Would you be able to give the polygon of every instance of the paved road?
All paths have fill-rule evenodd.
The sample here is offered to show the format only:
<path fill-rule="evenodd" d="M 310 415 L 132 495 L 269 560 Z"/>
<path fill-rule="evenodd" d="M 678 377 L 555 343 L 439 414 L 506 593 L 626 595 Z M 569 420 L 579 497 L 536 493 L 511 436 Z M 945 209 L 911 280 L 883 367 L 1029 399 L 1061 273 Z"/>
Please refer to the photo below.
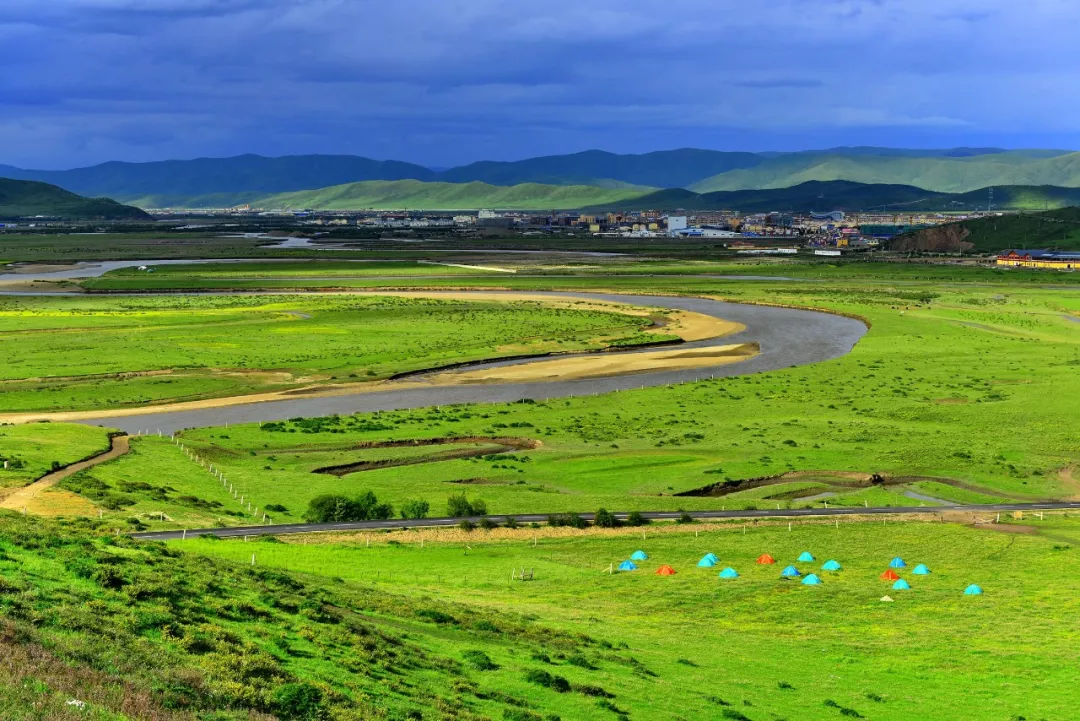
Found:
<path fill-rule="evenodd" d="M 962 505 L 943 507 L 859 507 L 710 511 L 689 512 L 694 519 L 735 519 L 786 518 L 890 514 L 991 513 L 1021 511 L 1080 510 L 1080 503 L 1060 502 L 1018 503 L 979 505 Z M 454 526 L 461 522 L 462 518 L 432 518 L 417 520 L 394 520 L 341 523 L 304 523 L 139 533 L 131 534 L 134 538 L 163 541 L 210 535 L 222 538 L 262 535 L 281 535 L 317 532 L 330 532 Z M 487 516 L 490 520 L 502 524 L 510 517 L 521 524 L 546 523 L 549 514 L 521 514 L 512 516 L 500 515 Z M 683 513 L 665 511 L 661 512 L 641 512 L 642 517 L 652 520 L 677 520 Z M 593 520 L 594 514 L 582 512 L 581 517 L 589 521 Z M 615 513 L 616 517 L 625 520 L 628 513 Z M 471 522 L 478 522 L 481 517 L 470 517 Z"/>
<path fill-rule="evenodd" d="M 816 311 L 723 302 L 693 297 L 551 292 L 547 295 L 692 311 L 743 324 L 747 329 L 723 338 L 686 343 L 679 347 L 687 349 L 756 342 L 762 351 L 755 357 L 738 363 L 689 370 L 656 372 L 567 381 L 481 384 L 363 392 L 351 395 L 289 399 L 186 411 L 148 411 L 144 414 L 97 418 L 84 423 L 120 429 L 129 432 L 170 433 L 188 428 L 283 420 L 294 417 L 312 417 L 469 403 L 506 403 L 528 398 L 536 400 L 602 393 L 681 383 L 708 378 L 751 374 L 830 360 L 847 354 L 868 330 L 860 320 Z M 469 365 L 460 370 L 476 369 L 526 361 L 505 361 Z"/>

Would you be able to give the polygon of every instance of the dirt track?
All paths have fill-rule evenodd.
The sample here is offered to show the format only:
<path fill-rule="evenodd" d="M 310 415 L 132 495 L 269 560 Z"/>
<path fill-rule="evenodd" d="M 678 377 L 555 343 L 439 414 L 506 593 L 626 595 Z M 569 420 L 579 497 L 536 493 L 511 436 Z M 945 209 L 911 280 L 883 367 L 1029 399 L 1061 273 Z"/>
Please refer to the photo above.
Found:
<path fill-rule="evenodd" d="M 67 515 L 73 511 L 84 511 L 93 506 L 84 499 L 66 491 L 54 490 L 48 503 L 44 503 L 41 494 L 53 488 L 59 481 L 80 471 L 115 459 L 128 453 L 130 449 L 129 437 L 125 435 L 112 436 L 110 449 L 100 454 L 48 474 L 34 482 L 17 490 L 0 501 L 0 508 L 12 510 L 22 510 L 39 515 Z M 61 494 L 70 498 L 60 498 Z"/>

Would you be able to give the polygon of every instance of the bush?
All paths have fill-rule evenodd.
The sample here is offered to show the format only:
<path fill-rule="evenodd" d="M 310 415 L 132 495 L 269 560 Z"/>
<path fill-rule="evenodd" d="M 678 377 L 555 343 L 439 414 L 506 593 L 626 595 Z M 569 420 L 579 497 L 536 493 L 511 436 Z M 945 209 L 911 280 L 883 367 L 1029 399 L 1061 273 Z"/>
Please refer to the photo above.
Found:
<path fill-rule="evenodd" d="M 628 516 L 626 523 L 628 525 L 638 527 L 647 525 L 652 522 L 643 516 L 639 511 L 632 511 Z"/>
<path fill-rule="evenodd" d="M 548 525 L 552 527 L 571 527 L 581 529 L 588 528 L 588 523 L 577 514 L 556 514 L 548 517 Z"/>
<path fill-rule="evenodd" d="M 539 669 L 528 670 L 525 676 L 526 680 L 530 682 L 553 690 L 560 693 L 565 693 L 571 690 L 571 686 L 567 680 L 561 676 L 553 675 L 546 671 Z"/>
<path fill-rule="evenodd" d="M 476 525 L 467 519 L 462 519 L 458 524 L 458 528 L 464 531 L 470 532 L 476 529 Z"/>
<path fill-rule="evenodd" d="M 503 526 L 510 529 L 515 529 L 519 527 L 520 524 L 511 516 L 508 516 Z"/>
<path fill-rule="evenodd" d="M 463 659 L 475 669 L 481 671 L 487 671 L 496 670 L 500 667 L 490 659 L 484 651 L 474 650 L 468 650 L 463 653 Z"/>
<path fill-rule="evenodd" d="M 422 519 L 427 517 L 430 509 L 430 505 L 427 501 L 419 500 L 414 500 L 404 503 L 400 511 L 402 519 Z"/>
<path fill-rule="evenodd" d="M 481 516 L 486 515 L 487 511 L 486 505 L 483 501 L 478 499 L 470 502 L 464 493 L 449 496 L 447 503 L 447 516 L 454 517 Z"/>
<path fill-rule="evenodd" d="M 266 504 L 263 509 L 270 512 L 283 513 L 288 514 L 288 509 L 284 505 L 278 504 Z"/>
<path fill-rule="evenodd" d="M 601 507 L 596 513 L 594 519 L 594 523 L 597 527 L 604 528 L 615 528 L 621 525 L 620 521 L 615 516 L 613 513 Z"/>
<path fill-rule="evenodd" d="M 305 516 L 308 521 L 317 523 L 361 521 L 366 520 L 384 520 L 393 517 L 393 508 L 388 504 L 379 504 L 376 497 L 372 492 L 368 491 L 352 499 L 342 495 L 326 494 L 317 496 L 310 501 Z"/>
<path fill-rule="evenodd" d="M 320 713 L 323 697 L 322 691 L 318 688 L 306 683 L 289 683 L 276 688 L 272 698 L 272 702 L 276 712 L 282 719 L 316 719 Z"/>
<path fill-rule="evenodd" d="M 683 512 L 677 520 L 676 523 L 681 524 L 687 524 L 694 523 L 695 520 L 689 513 Z"/>
<path fill-rule="evenodd" d="M 489 518 L 485 516 L 480 519 L 478 523 L 478 527 L 484 530 L 490 530 L 498 528 L 498 524 Z"/>

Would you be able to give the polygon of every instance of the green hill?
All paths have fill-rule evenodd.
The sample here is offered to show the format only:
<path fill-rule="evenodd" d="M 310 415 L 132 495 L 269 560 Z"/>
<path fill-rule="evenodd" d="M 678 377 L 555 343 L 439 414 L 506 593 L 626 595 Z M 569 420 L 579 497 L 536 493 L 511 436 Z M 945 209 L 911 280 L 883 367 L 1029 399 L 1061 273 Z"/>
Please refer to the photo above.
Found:
<path fill-rule="evenodd" d="M 1041 213 L 1024 213 L 967 220 L 933 227 L 895 237 L 888 242 L 890 249 L 905 251 L 951 252 L 963 249 L 978 252 L 991 252 L 1015 248 L 1032 249 L 1080 250 L 1080 208 L 1070 207 Z"/>
<path fill-rule="evenodd" d="M 939 192 L 961 193 L 998 185 L 1051 185 L 1067 187 L 1080 187 L 1080 152 L 1041 158 L 1027 152 L 1005 152 L 962 157 L 916 157 L 869 155 L 844 155 L 809 153 L 790 154 L 772 158 L 756 166 L 728 171 L 690 185 L 690 189 L 700 193 L 727 190 L 760 189 L 789 187 L 809 181 L 846 180 L 869 184 L 904 184 Z"/>
<path fill-rule="evenodd" d="M 876 210 L 893 211 L 960 211 L 985 210 L 988 203 L 988 188 L 961 194 L 933 192 L 915 186 L 888 184 L 865 184 L 840 180 L 829 181 L 808 181 L 792 187 L 758 190 L 718 191 L 700 194 L 684 189 L 666 189 L 635 198 L 629 203 L 633 208 L 694 211 L 733 210 L 750 213 L 777 211 L 803 213 L 837 210 L 852 212 Z M 1003 186 L 994 188 L 993 207 L 999 210 L 1045 210 L 1080 204 L 1080 188 L 1064 188 L 1053 186 Z M 613 209 L 620 206 L 618 202 L 590 208 L 594 210 Z"/>
<path fill-rule="evenodd" d="M 319 189 L 271 195 L 242 201 L 260 208 L 276 208 L 342 210 L 381 209 L 452 210 L 472 210 L 484 208 L 528 210 L 574 209 L 589 205 L 626 201 L 640 196 L 652 188 L 603 188 L 595 186 L 551 185 L 528 183 L 505 187 L 476 182 L 464 183 L 423 182 L 414 180 L 359 182 Z"/>
<path fill-rule="evenodd" d="M 151 219 L 142 209 L 121 204 L 107 198 L 86 198 L 46 183 L 0 178 L 0 218 L 11 219 L 40 216 L 77 220 L 132 220 Z"/>

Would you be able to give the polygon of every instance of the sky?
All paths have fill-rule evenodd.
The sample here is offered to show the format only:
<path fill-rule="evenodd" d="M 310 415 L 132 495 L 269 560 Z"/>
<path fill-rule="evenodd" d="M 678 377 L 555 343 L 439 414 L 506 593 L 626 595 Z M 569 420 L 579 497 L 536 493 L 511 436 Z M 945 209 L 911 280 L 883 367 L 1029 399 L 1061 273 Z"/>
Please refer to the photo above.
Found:
<path fill-rule="evenodd" d="M 1080 2 L 1065 0 L 556 0 L 525 2 L 506 0 L 0 0 L 0 164 L 59 170 L 113 160 L 138 161 L 257 153 L 270 156 L 309 153 L 353 154 L 445 167 L 483 159 L 505 160 L 597 148 L 621 153 L 688 147 L 728 150 L 797 150 L 845 145 L 1080 148 Z"/>

